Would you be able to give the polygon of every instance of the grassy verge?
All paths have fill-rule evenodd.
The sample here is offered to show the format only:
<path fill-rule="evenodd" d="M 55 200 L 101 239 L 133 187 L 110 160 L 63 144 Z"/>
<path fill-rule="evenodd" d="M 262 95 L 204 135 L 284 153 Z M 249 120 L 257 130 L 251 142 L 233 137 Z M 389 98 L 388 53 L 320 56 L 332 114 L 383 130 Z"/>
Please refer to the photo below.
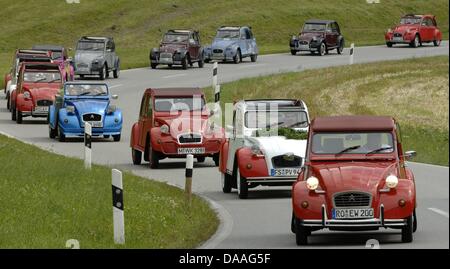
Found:
<path fill-rule="evenodd" d="M 251 25 L 262 53 L 288 52 L 288 41 L 292 34 L 297 33 L 305 20 L 312 18 L 337 19 L 348 44 L 354 42 L 358 45 L 380 44 L 384 42 L 384 31 L 398 22 L 400 16 L 406 13 L 430 13 L 437 16 L 438 23 L 447 40 L 449 20 L 448 12 L 449 4 L 447 0 L 424 1 L 416 0 L 382 0 L 380 4 L 369 4 L 364 0 L 341 0 L 337 1 L 321 0 L 314 1 L 306 0 L 245 0 L 223 1 L 183 0 L 160 1 L 156 0 L 116 0 L 112 1 L 96 0 L 81 0 L 79 4 L 68 4 L 63 0 L 42 0 L 38 1 L 18 0 L 2 0 L 0 32 L 3 36 L 0 40 L 0 74 L 4 74 L 10 66 L 13 50 L 19 47 L 26 48 L 38 43 L 57 43 L 73 48 L 78 38 L 83 35 L 107 35 L 115 38 L 123 69 L 148 65 L 148 50 L 158 44 L 164 31 L 171 28 L 191 28 L 200 30 L 203 43 L 210 43 L 218 27 L 222 25 Z"/>
<path fill-rule="evenodd" d="M 125 235 L 127 244 L 121 246 L 115 245 L 113 241 L 111 183 L 111 171 L 108 167 L 94 165 L 91 171 L 84 170 L 82 160 L 59 156 L 0 135 L 0 160 L 2 171 L 0 182 L 0 224 L 0 248 L 64 248 L 67 239 L 78 239 L 81 248 L 193 248 L 210 237 L 218 228 L 218 219 L 206 202 L 198 197 L 194 197 L 190 211 L 185 205 L 183 192 L 177 188 L 161 183 L 144 179 L 124 172 Z"/>
<path fill-rule="evenodd" d="M 415 161 L 449 166 L 449 125 L 449 101 L 449 58 L 445 56 L 439 56 L 398 61 L 391 61 L 321 69 L 246 79 L 222 85 L 221 98 L 222 103 L 243 99 L 260 98 L 296 98 L 303 99 L 308 106 L 311 116 L 364 114 L 373 115 L 392 115 L 401 123 L 405 149 L 413 149 L 417 151 L 418 155 Z M 209 101 L 212 97 L 212 89 L 206 89 Z"/>

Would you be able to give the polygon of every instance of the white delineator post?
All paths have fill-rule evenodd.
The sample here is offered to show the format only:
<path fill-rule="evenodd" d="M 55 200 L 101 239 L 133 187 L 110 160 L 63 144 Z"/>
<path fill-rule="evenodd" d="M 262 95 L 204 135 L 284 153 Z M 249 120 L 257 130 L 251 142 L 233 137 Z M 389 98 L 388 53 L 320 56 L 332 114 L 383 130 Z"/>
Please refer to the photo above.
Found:
<path fill-rule="evenodd" d="M 116 169 L 112 169 L 112 189 L 113 211 L 114 237 L 114 242 L 117 244 L 125 244 L 124 216 L 124 212 L 123 195 L 122 172 Z"/>
<path fill-rule="evenodd" d="M 213 79 L 212 77 L 213 85 L 213 89 L 216 89 L 216 86 L 218 82 L 217 78 L 218 72 L 218 62 L 214 62 L 213 65 Z"/>
<path fill-rule="evenodd" d="M 92 127 L 90 123 L 86 122 L 85 121 L 84 134 L 85 156 L 84 160 L 84 164 L 86 169 L 91 169 L 92 155 Z"/>
<path fill-rule="evenodd" d="M 350 50 L 350 58 L 349 63 L 351 66 L 354 62 L 354 43 L 351 43 Z"/>
<path fill-rule="evenodd" d="M 186 199 L 189 206 L 191 205 L 192 193 L 192 186 L 193 166 L 193 156 L 192 154 L 188 154 L 186 157 L 186 162 L 185 181 L 185 189 Z"/>

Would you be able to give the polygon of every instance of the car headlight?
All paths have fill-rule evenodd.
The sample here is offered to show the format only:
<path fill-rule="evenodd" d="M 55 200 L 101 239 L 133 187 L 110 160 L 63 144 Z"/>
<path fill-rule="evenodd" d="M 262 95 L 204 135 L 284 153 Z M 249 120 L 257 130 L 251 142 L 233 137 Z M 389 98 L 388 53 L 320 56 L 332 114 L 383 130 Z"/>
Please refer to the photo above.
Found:
<path fill-rule="evenodd" d="M 67 113 L 70 114 L 74 114 L 75 112 L 75 107 L 73 106 L 67 106 L 66 109 Z"/>
<path fill-rule="evenodd" d="M 398 184 L 398 180 L 397 176 L 393 175 L 389 175 L 386 179 L 386 183 L 387 187 L 393 189 L 391 188 L 395 188 Z"/>
<path fill-rule="evenodd" d="M 107 114 L 111 114 L 115 112 L 116 110 L 117 109 L 115 105 L 109 105 L 107 109 Z"/>
<path fill-rule="evenodd" d="M 161 133 L 168 134 L 169 134 L 169 126 L 166 124 L 165 124 L 161 126 L 160 129 Z"/>
<path fill-rule="evenodd" d="M 388 28 L 387 31 L 387 33 L 392 33 L 392 29 L 390 28 Z"/>
<path fill-rule="evenodd" d="M 297 38 L 294 34 L 292 37 L 292 40 L 296 40 Z"/>
<path fill-rule="evenodd" d="M 319 181 L 316 177 L 312 176 L 310 177 L 306 180 L 307 189 L 308 188 L 310 190 L 315 190 L 317 189 L 319 185 Z"/>
<path fill-rule="evenodd" d="M 31 96 L 30 92 L 26 91 L 23 93 L 23 97 L 26 99 L 30 99 L 31 97 Z"/>

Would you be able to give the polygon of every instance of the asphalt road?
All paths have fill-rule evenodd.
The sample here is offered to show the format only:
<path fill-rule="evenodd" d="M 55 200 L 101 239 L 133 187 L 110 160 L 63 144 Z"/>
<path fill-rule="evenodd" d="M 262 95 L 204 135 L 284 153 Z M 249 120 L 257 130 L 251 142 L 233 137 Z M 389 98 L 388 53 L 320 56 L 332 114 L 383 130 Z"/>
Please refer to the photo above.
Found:
<path fill-rule="evenodd" d="M 239 200 L 236 193 L 226 194 L 222 193 L 220 185 L 220 174 L 210 158 L 204 164 L 195 164 L 193 185 L 194 191 L 212 200 L 218 206 L 223 221 L 218 233 L 203 246 L 209 248 L 296 248 L 294 235 L 290 231 L 291 205 L 290 188 L 269 188 L 260 187 L 250 193 L 248 200 Z M 152 170 L 145 163 L 139 166 L 132 165 L 129 145 L 131 125 L 137 120 L 142 94 L 146 88 L 152 87 L 195 86 L 204 87 L 211 84 L 212 64 L 206 64 L 203 69 L 196 67 L 186 70 L 162 67 L 155 70 L 144 68 L 122 71 L 120 78 L 106 80 L 113 94 L 119 94 L 119 99 L 114 102 L 123 110 L 124 118 L 123 132 L 121 142 L 114 142 L 104 139 L 96 139 L 93 144 L 93 162 L 100 164 L 105 164 L 115 168 L 128 170 L 145 177 L 163 181 L 180 186 L 184 186 L 184 159 L 163 160 L 160 169 Z M 308 248 L 364 248 L 368 239 L 377 239 L 383 248 L 449 248 L 449 168 L 415 163 L 409 163 L 417 179 L 419 225 L 413 243 L 401 244 L 399 230 L 390 230 L 374 232 L 330 232 L 326 230 L 313 233 Z M 219 84 L 243 78 L 332 66 L 349 64 L 349 56 L 347 48 L 342 56 L 332 53 L 324 57 L 302 54 L 295 56 L 288 54 L 261 55 L 256 63 L 252 63 L 246 58 L 242 64 L 219 64 Z M 82 158 L 84 153 L 83 143 L 78 139 L 63 143 L 48 138 L 48 127 L 43 120 L 25 118 L 21 126 L 10 120 L 2 91 L 0 99 L 0 132 L 13 136 L 21 140 L 63 155 Z M 444 41 L 440 47 L 426 46 L 415 49 L 407 47 L 386 48 L 385 46 L 361 47 L 355 49 L 354 63 L 359 63 L 398 59 L 439 55 L 449 55 L 448 41 Z"/>

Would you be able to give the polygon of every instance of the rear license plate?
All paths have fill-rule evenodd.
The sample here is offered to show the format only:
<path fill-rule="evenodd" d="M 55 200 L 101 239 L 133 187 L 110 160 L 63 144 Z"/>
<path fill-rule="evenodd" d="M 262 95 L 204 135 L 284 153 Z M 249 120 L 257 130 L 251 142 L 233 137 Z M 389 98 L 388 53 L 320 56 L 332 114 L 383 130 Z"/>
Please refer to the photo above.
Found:
<path fill-rule="evenodd" d="M 47 107 L 49 106 L 36 106 L 34 112 L 37 113 L 47 113 L 49 108 Z"/>
<path fill-rule="evenodd" d="M 205 148 L 178 148 L 178 154 L 204 154 L 205 152 Z"/>
<path fill-rule="evenodd" d="M 274 177 L 281 176 L 297 176 L 298 174 L 301 170 L 300 168 L 281 168 L 279 169 L 272 169 L 271 172 L 271 176 L 276 176 Z"/>
<path fill-rule="evenodd" d="M 98 121 L 94 122 L 87 122 L 94 128 L 99 128 L 103 127 L 103 126 L 102 122 Z"/>
<path fill-rule="evenodd" d="M 351 208 L 339 209 L 333 208 L 332 213 L 332 218 L 335 219 L 362 219 L 373 218 L 374 216 L 374 212 L 373 208 Z"/>

